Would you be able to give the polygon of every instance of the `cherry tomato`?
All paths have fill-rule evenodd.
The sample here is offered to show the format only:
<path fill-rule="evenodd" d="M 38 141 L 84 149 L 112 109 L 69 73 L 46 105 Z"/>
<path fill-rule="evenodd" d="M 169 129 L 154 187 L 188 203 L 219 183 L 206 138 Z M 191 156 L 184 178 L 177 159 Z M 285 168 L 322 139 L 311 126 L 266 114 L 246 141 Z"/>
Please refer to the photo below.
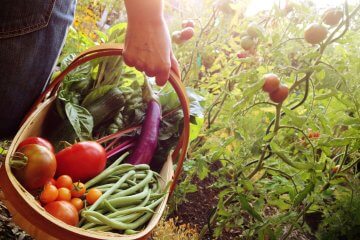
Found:
<path fill-rule="evenodd" d="M 59 188 L 58 191 L 58 196 L 56 200 L 61 201 L 61 200 L 66 201 L 70 201 L 71 199 L 71 191 L 67 188 L 61 187 L 63 188 Z"/>
<path fill-rule="evenodd" d="M 307 42 L 311 44 L 317 44 L 323 41 L 327 37 L 328 31 L 323 25 L 317 23 L 313 23 L 306 28 L 304 33 L 304 37 Z"/>
<path fill-rule="evenodd" d="M 58 177 L 56 181 L 56 187 L 59 188 L 63 188 L 61 187 L 68 188 L 70 191 L 73 187 L 73 182 L 70 176 L 66 175 L 62 175 Z"/>
<path fill-rule="evenodd" d="M 106 161 L 107 159 L 105 149 L 101 145 L 94 141 L 83 141 L 75 144 L 62 150 L 56 154 L 57 166 L 57 176 L 64 175 L 69 175 L 73 181 L 80 181 L 84 182 L 96 176 L 105 169 Z"/>
<path fill-rule="evenodd" d="M 75 226 L 77 225 L 79 221 L 79 217 L 77 209 L 69 202 L 65 201 L 56 201 L 50 203 L 45 206 L 45 210 L 55 217 L 64 222 L 70 225 Z"/>
<path fill-rule="evenodd" d="M 77 182 L 73 184 L 71 191 L 71 196 L 77 198 L 78 198 L 84 195 L 86 191 L 86 188 L 84 184 L 80 182 Z"/>
<path fill-rule="evenodd" d="M 171 36 L 172 40 L 173 43 L 177 44 L 181 44 L 185 42 L 185 41 L 181 39 L 181 31 L 174 31 Z"/>
<path fill-rule="evenodd" d="M 191 27 L 187 27 L 185 28 L 181 31 L 180 38 L 181 40 L 186 41 L 190 39 L 194 36 L 194 29 Z"/>
<path fill-rule="evenodd" d="M 79 211 L 83 208 L 84 204 L 82 199 L 78 198 L 72 198 L 70 202 L 75 208 Z"/>
<path fill-rule="evenodd" d="M 31 190 L 43 187 L 51 178 L 53 178 L 56 170 L 56 166 L 57 166 L 55 157 L 53 153 L 45 147 L 37 144 L 28 144 L 19 149 L 17 153 L 23 154 L 26 157 L 25 166 L 21 168 L 16 168 L 16 162 L 25 160 L 24 158 L 18 159 L 12 159 L 15 160 L 9 164 L 13 167 L 13 172 L 16 177 L 22 185 L 26 188 Z"/>
<path fill-rule="evenodd" d="M 45 204 L 55 201 L 58 197 L 58 193 L 59 194 L 57 187 L 56 189 L 56 186 L 50 184 L 46 184 L 44 188 L 40 195 L 40 201 Z"/>
<path fill-rule="evenodd" d="M 49 179 L 44 185 L 52 185 L 56 186 L 56 180 L 53 178 Z"/>
<path fill-rule="evenodd" d="M 339 9 L 333 8 L 329 8 L 331 9 L 326 10 L 322 17 L 323 22 L 327 25 L 333 26 L 338 25 L 340 21 L 343 16 L 343 11 Z"/>
<path fill-rule="evenodd" d="M 269 74 L 265 74 L 263 78 L 264 78 L 264 84 L 262 88 L 265 92 L 271 93 L 275 91 L 279 88 L 280 84 L 280 80 L 278 76 L 276 74 L 270 73 Z"/>
<path fill-rule="evenodd" d="M 256 38 L 262 35 L 264 33 L 262 33 L 263 31 L 260 26 L 259 26 L 255 23 L 250 23 L 248 26 L 247 30 L 247 34 L 252 37 L 255 38 Z"/>
<path fill-rule="evenodd" d="M 287 97 L 289 93 L 289 91 L 288 87 L 284 85 L 280 85 L 278 89 L 271 93 L 270 94 L 270 98 L 273 102 L 278 103 L 280 103 L 284 101 Z"/>
<path fill-rule="evenodd" d="M 320 132 L 314 132 L 314 138 L 319 138 L 320 136 Z"/>
<path fill-rule="evenodd" d="M 249 35 L 242 37 L 240 43 L 241 47 L 245 50 L 249 50 L 255 46 L 255 43 L 251 36 L 247 36 Z"/>
<path fill-rule="evenodd" d="M 238 54 L 237 52 L 237 57 L 240 59 L 245 58 L 249 57 L 248 56 L 247 52 L 239 52 Z"/>
<path fill-rule="evenodd" d="M 335 165 L 337 166 L 332 167 L 331 172 L 332 174 L 336 174 L 339 170 L 340 169 L 340 165 Z"/>
<path fill-rule="evenodd" d="M 195 26 L 195 24 L 193 20 L 187 19 L 189 20 L 183 20 L 182 24 L 182 28 L 190 27 L 194 28 Z"/>
<path fill-rule="evenodd" d="M 102 193 L 99 189 L 93 188 L 91 189 L 90 189 L 86 195 L 86 200 L 90 205 L 93 204 L 101 197 Z"/>
<path fill-rule="evenodd" d="M 50 142 L 42 138 L 38 137 L 29 137 L 24 140 L 18 145 L 18 149 L 19 149 L 26 145 L 31 144 L 37 144 L 45 147 L 53 153 L 55 152 L 54 148 Z"/>

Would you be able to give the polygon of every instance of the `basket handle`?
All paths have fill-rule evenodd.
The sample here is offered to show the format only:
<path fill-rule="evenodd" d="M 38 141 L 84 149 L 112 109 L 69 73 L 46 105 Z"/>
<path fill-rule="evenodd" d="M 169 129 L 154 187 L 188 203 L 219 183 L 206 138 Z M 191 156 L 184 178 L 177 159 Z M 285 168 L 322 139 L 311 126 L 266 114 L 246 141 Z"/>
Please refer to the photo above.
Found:
<path fill-rule="evenodd" d="M 22 123 L 36 110 L 37 106 L 49 98 L 55 97 L 57 93 L 61 83 L 67 74 L 80 65 L 100 57 L 111 56 L 122 56 L 123 50 L 123 44 L 109 43 L 108 44 L 104 44 L 93 47 L 83 52 L 73 60 L 73 62 L 61 73 L 56 77 L 36 101 L 25 117 Z M 177 159 L 177 166 L 174 174 L 173 181 L 170 187 L 170 196 L 175 188 L 177 181 L 182 169 L 183 162 L 186 157 L 187 149 L 189 143 L 190 131 L 190 124 L 189 101 L 187 96 L 185 87 L 181 81 L 181 78 L 174 69 L 171 69 L 169 78 L 168 80 L 174 89 L 178 96 L 182 107 L 184 117 L 183 126 L 183 130 L 179 139 L 179 141 L 172 155 L 173 160 Z"/>

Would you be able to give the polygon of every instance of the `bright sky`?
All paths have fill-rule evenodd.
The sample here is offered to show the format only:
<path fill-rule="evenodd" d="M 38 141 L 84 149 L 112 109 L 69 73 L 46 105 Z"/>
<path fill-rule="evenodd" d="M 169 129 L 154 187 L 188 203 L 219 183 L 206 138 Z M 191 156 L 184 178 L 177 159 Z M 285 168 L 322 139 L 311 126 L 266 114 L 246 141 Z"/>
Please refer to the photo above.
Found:
<path fill-rule="evenodd" d="M 279 0 L 257 0 L 253 0 L 248 8 L 248 9 L 245 15 L 247 16 L 251 16 L 262 10 L 270 10 L 274 3 L 274 2 L 278 3 L 279 1 Z M 335 6 L 341 6 L 344 4 L 344 0 L 313 0 L 314 3 L 320 8 L 330 7 Z M 360 1 L 358 0 L 348 0 L 349 5 L 350 4 L 354 4 Z M 282 4 L 286 1 L 280 0 Z"/>

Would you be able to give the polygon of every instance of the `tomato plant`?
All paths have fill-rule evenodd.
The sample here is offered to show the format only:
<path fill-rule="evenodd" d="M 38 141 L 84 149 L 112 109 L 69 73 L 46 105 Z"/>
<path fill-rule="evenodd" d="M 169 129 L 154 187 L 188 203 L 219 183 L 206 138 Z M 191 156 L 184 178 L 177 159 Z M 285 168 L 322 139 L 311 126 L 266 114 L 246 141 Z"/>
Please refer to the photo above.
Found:
<path fill-rule="evenodd" d="M 360 119 L 358 94 L 360 87 L 354 80 L 358 74 L 357 68 L 353 63 L 359 54 L 357 41 L 360 36 L 358 30 L 360 5 L 350 6 L 345 3 L 340 9 L 343 15 L 337 24 L 329 26 L 321 16 L 318 9 L 305 2 L 293 4 L 289 0 L 285 6 L 275 5 L 270 11 L 244 18 L 243 6 L 240 2 L 220 1 L 218 11 L 212 9 L 199 14 L 199 26 L 193 40 L 180 46 L 174 46 L 174 52 L 181 65 L 184 82 L 203 93 L 207 100 L 202 136 L 191 144 L 188 159 L 184 166 L 184 178 L 177 189 L 172 200 L 175 206 L 185 199 L 186 193 L 196 192 L 197 186 L 192 183 L 210 177 L 217 180 L 210 186 L 218 192 L 218 203 L 216 209 L 208 212 L 208 222 L 201 231 L 201 236 L 210 233 L 216 238 L 229 231 L 240 232 L 245 239 L 287 239 L 294 230 L 311 234 L 304 220 L 313 212 L 320 212 L 336 202 L 340 195 L 350 197 L 354 185 L 358 182 L 356 178 L 358 161 L 357 155 L 359 144 L 359 130 L 353 125 Z M 281 89 L 275 94 L 264 94 L 261 90 L 264 86 L 263 75 L 273 71 L 279 76 Z M 242 49 L 253 52 L 246 58 L 238 54 Z M 258 35 L 254 34 L 252 27 L 256 25 L 264 31 Z M 231 7 L 233 14 L 224 14 L 223 6 Z M 337 174 L 331 174 L 331 168 L 338 165 Z M 308 128 L 317 129 L 309 136 Z M 275 211 L 269 214 L 268 209 Z"/>

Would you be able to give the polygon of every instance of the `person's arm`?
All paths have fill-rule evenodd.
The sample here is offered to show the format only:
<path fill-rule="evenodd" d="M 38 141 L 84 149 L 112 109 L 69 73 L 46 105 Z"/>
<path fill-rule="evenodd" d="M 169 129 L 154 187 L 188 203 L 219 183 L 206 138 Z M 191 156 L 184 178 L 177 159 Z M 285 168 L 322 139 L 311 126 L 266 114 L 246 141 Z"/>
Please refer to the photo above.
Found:
<path fill-rule="evenodd" d="M 172 52 L 171 43 L 169 32 L 163 16 L 163 0 L 125 0 L 125 5 L 127 10 L 128 24 L 125 42 L 124 55 L 124 62 L 130 66 L 133 66 L 140 71 L 144 71 L 149 76 L 156 76 L 156 83 L 161 86 L 165 84 L 169 76 L 169 72 L 171 67 L 176 71 L 179 72 L 177 62 Z"/>

